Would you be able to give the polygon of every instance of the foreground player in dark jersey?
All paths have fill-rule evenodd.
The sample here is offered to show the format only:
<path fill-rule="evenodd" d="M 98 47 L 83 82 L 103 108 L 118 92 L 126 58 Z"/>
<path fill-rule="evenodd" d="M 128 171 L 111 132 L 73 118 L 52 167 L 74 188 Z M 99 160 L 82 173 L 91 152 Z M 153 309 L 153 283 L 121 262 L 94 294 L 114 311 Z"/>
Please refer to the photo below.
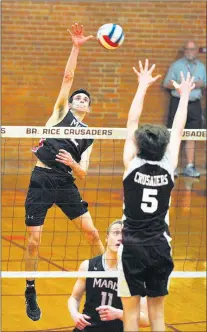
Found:
<path fill-rule="evenodd" d="M 41 240 L 41 235 L 45 218 L 48 210 L 54 204 L 61 208 L 68 218 L 74 221 L 77 228 L 83 231 L 92 247 L 94 254 L 101 254 L 104 250 L 97 231 L 93 224 L 91 216 L 87 209 L 88 203 L 83 201 L 74 182 L 75 178 L 73 176 L 83 179 L 87 172 L 93 141 L 89 139 L 49 139 L 41 140 L 39 146 L 33 149 L 38 160 L 31 176 L 30 183 L 25 205 L 26 213 L 26 222 L 28 234 L 28 244 L 25 271 L 36 271 L 38 260 L 38 250 Z M 87 127 L 81 122 L 90 109 L 91 100 L 90 95 L 87 91 L 81 89 L 76 91 L 68 98 L 72 84 L 80 46 L 92 38 L 92 36 L 84 37 L 83 32 L 83 27 L 76 24 L 72 26 L 72 39 L 73 45 L 71 53 L 66 66 L 61 89 L 52 114 L 45 126 L 80 127 Z M 28 279 L 25 293 L 26 301 L 26 310 L 28 317 L 34 320 L 39 320 L 41 313 L 36 301 L 36 296 L 34 280 Z"/>
<path fill-rule="evenodd" d="M 74 286 L 71 297 L 69 298 L 68 305 L 69 311 L 75 323 L 75 327 L 74 332 L 82 331 L 87 332 L 123 332 L 123 313 L 121 300 L 117 295 L 117 278 L 79 278 Z M 106 250 L 104 254 L 83 262 L 80 266 L 79 271 L 110 271 L 117 270 L 117 252 L 122 240 L 122 221 L 116 219 L 109 227 L 107 231 L 107 236 L 106 240 L 107 244 Z M 144 327 L 149 325 L 147 310 L 147 306 L 146 297 L 141 300 L 140 325 Z M 80 302 L 82 297 L 86 291 L 86 299 L 82 315 L 79 311 Z"/>
<path fill-rule="evenodd" d="M 145 125 L 138 128 L 139 120 L 142 112 L 144 97 L 149 86 L 161 76 L 151 77 L 155 64 L 148 70 L 148 60 L 146 60 L 144 69 L 139 61 L 139 72 L 134 68 L 139 83 L 138 88 L 129 112 L 127 126 L 127 138 L 125 143 L 123 159 L 125 168 L 123 184 L 124 190 L 123 244 L 119 249 L 119 265 L 118 293 L 122 298 L 124 313 L 124 331 L 138 331 L 139 326 L 140 298 L 147 295 L 149 319 L 152 331 L 165 331 L 164 314 L 164 296 L 168 294 L 168 279 L 174 267 L 171 255 L 170 238 L 168 226 L 169 222 L 168 218 L 171 192 L 174 185 L 174 171 L 177 165 L 181 139 L 187 116 L 187 109 L 190 91 L 195 87 L 189 73 L 186 79 L 181 75 L 181 83 L 172 82 L 181 95 L 179 105 L 173 123 L 171 136 L 165 126 Z"/>

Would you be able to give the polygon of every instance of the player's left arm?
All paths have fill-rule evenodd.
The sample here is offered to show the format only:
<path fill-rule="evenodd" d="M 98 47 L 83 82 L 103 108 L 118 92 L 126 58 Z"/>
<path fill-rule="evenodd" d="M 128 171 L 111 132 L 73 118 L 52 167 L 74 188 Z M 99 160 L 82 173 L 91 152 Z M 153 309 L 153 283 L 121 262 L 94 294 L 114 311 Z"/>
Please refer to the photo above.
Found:
<path fill-rule="evenodd" d="M 103 305 L 98 307 L 97 306 L 96 310 L 99 314 L 102 321 L 109 321 L 113 320 L 118 319 L 123 321 L 123 310 L 115 308 L 111 306 L 107 305 Z"/>
<path fill-rule="evenodd" d="M 89 167 L 90 156 L 93 148 L 93 144 L 92 144 L 82 153 L 80 162 L 79 164 L 81 168 L 85 171 L 85 175 L 86 175 Z"/>
<path fill-rule="evenodd" d="M 70 167 L 72 170 L 75 176 L 82 180 L 83 179 L 84 179 L 87 173 L 88 168 L 89 164 L 90 155 L 92 150 L 92 145 L 85 150 L 81 156 L 81 160 L 80 163 L 77 163 L 72 157 L 70 153 L 65 150 L 61 149 L 60 149 L 58 155 L 57 153 L 56 158 L 55 160 L 64 164 Z"/>
<path fill-rule="evenodd" d="M 137 153 L 137 148 L 135 142 L 134 135 L 135 131 L 138 127 L 140 117 L 142 113 L 144 100 L 148 87 L 156 81 L 162 75 L 158 75 L 152 78 L 152 73 L 155 68 L 155 64 L 148 70 L 149 64 L 148 59 L 145 60 L 145 66 L 143 70 L 142 61 L 139 61 L 139 67 L 140 71 L 138 72 L 134 66 L 133 69 L 138 79 L 138 87 L 130 108 L 128 116 L 127 127 L 127 137 L 125 143 L 123 156 L 123 160 L 125 169 L 127 169 L 130 161 L 134 158 Z"/>
<path fill-rule="evenodd" d="M 86 315 L 79 312 L 80 302 L 86 290 L 86 278 L 78 278 L 73 288 L 72 293 L 69 299 L 68 300 L 68 309 L 72 318 L 73 318 L 76 327 L 82 330 L 84 328 L 91 325 L 91 323 L 87 320 L 90 320 L 90 317 Z M 89 262 L 90 261 L 86 260 L 81 263 L 81 264 L 78 271 L 83 272 L 89 271 L 88 270 Z"/>

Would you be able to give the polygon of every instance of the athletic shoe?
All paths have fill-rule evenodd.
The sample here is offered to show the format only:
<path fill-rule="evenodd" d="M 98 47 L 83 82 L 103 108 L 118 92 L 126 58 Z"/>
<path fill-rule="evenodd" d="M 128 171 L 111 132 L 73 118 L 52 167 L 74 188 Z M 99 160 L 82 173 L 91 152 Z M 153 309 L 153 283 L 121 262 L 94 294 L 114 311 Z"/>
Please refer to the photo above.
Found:
<path fill-rule="evenodd" d="M 183 170 L 183 175 L 187 177 L 191 177 L 196 178 L 200 177 L 200 173 L 198 172 L 197 171 L 195 167 L 191 165 L 188 166 L 188 164 Z"/>
<path fill-rule="evenodd" d="M 40 319 L 41 315 L 41 311 L 37 303 L 36 298 L 36 291 L 34 287 L 28 287 L 25 292 L 26 306 L 26 311 L 27 315 L 31 320 L 36 321 Z"/>

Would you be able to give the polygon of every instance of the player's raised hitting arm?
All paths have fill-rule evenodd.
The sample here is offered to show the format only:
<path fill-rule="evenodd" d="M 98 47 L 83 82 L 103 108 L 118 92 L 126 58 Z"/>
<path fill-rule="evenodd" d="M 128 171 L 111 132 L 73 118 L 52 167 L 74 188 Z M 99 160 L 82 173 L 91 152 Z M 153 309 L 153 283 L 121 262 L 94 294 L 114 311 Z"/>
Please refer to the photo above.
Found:
<path fill-rule="evenodd" d="M 178 82 L 172 81 L 174 87 L 180 94 L 180 99 L 178 107 L 175 115 L 171 132 L 170 141 L 168 146 L 168 150 L 171 161 L 174 168 L 176 168 L 177 167 L 179 151 L 183 133 L 187 118 L 188 107 L 188 103 L 191 90 L 195 89 L 194 77 L 191 77 L 189 71 L 185 80 L 184 76 L 182 72 L 180 73 L 181 77 L 181 82 L 180 84 L 176 83 Z"/>
<path fill-rule="evenodd" d="M 152 73 L 155 68 L 155 64 L 154 63 L 150 69 L 148 69 L 149 65 L 148 59 L 146 59 L 144 69 L 140 60 L 139 63 L 139 73 L 134 66 L 133 69 L 138 79 L 138 87 L 136 93 L 132 102 L 128 116 L 127 127 L 127 137 L 125 143 L 123 158 L 125 169 L 128 167 L 129 162 L 133 159 L 137 152 L 137 149 L 134 140 L 134 133 L 138 126 L 140 117 L 142 113 L 143 107 L 144 98 L 147 90 L 149 86 L 157 80 L 162 75 L 158 75 L 152 78 Z"/>
<path fill-rule="evenodd" d="M 83 33 L 83 26 L 76 23 L 74 24 L 76 25 L 72 25 L 72 31 L 68 30 L 71 35 L 73 44 L 72 50 L 66 65 L 63 79 L 60 92 L 54 107 L 53 113 L 52 117 L 53 117 L 52 121 L 57 120 L 63 117 L 68 111 L 68 98 L 73 81 L 75 69 L 76 68 L 78 55 L 81 45 L 93 37 L 92 35 L 85 37 Z M 46 123 L 48 125 L 51 123 Z"/>

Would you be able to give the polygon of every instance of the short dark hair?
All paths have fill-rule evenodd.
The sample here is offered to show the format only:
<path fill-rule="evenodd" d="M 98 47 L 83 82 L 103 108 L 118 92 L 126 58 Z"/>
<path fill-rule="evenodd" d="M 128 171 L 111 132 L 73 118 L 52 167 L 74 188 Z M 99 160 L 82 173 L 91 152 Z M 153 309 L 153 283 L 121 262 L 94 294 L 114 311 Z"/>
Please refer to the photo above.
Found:
<path fill-rule="evenodd" d="M 107 235 L 108 235 L 112 227 L 116 224 L 118 224 L 123 225 L 123 221 L 118 219 L 114 221 L 108 226 L 107 231 Z"/>
<path fill-rule="evenodd" d="M 142 158 L 143 159 L 154 161 L 160 161 L 163 157 L 170 139 L 170 134 L 168 130 L 165 126 L 146 124 L 139 127 L 135 132 L 135 140 L 137 145 L 138 151 L 138 157 Z"/>
<path fill-rule="evenodd" d="M 80 93 L 82 93 L 88 96 L 89 100 L 89 106 L 91 103 L 91 98 L 90 94 L 87 90 L 83 89 L 77 89 L 79 90 L 75 90 L 71 95 L 68 100 L 69 103 L 72 103 L 73 99 L 74 96 Z"/>

